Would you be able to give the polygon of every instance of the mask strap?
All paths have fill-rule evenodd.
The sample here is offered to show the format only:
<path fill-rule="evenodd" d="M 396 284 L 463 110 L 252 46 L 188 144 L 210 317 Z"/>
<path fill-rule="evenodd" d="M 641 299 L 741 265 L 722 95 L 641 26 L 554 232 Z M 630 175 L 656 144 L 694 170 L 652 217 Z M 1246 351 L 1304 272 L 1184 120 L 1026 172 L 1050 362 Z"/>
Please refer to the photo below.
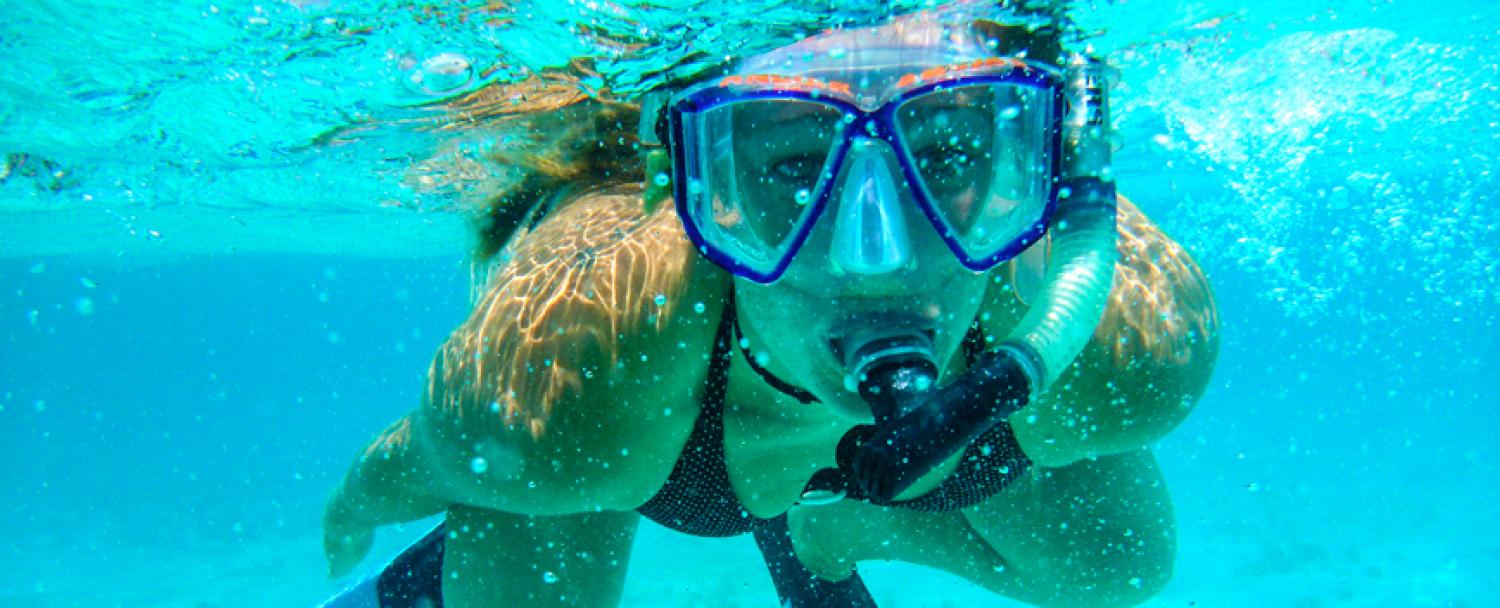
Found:
<path fill-rule="evenodd" d="M 666 116 L 666 105 L 670 99 L 673 91 L 655 91 L 646 95 L 641 99 L 640 116 L 637 135 L 645 160 L 644 188 L 642 198 L 645 213 L 650 216 L 662 200 L 670 196 L 672 189 L 670 180 L 672 175 L 671 159 L 662 136 L 665 130 Z"/>
<path fill-rule="evenodd" d="M 645 214 L 649 216 L 655 211 L 657 206 L 671 194 L 671 162 L 667 149 L 658 147 L 648 150 L 645 155 L 645 182 L 642 197 Z"/>

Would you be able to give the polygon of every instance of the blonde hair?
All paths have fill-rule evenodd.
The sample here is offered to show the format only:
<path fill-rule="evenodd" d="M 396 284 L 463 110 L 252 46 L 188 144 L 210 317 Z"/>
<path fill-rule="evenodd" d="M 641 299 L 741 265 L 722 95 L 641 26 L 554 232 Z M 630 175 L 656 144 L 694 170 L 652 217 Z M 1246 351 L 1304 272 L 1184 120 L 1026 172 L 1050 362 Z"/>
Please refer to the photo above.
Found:
<path fill-rule="evenodd" d="M 451 153 L 452 145 L 422 163 L 407 179 L 423 190 L 482 190 L 482 198 L 469 204 L 477 238 L 474 253 L 475 264 L 483 265 L 500 251 L 538 207 L 606 187 L 643 180 L 644 172 L 638 134 L 640 105 L 614 98 L 608 90 L 587 92 L 583 82 L 597 76 L 586 60 L 576 60 L 566 66 L 532 74 L 520 81 L 495 83 L 444 103 L 447 121 L 439 130 L 463 134 L 452 139 L 456 142 L 472 140 L 474 131 L 483 133 L 485 144 L 477 158 Z"/>

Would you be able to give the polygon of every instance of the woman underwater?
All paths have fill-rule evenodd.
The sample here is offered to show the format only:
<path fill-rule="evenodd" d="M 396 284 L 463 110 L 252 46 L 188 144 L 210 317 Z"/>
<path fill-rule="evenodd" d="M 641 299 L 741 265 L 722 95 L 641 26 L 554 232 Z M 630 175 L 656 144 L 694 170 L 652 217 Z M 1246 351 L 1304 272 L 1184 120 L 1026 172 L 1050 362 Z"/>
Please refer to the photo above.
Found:
<path fill-rule="evenodd" d="M 546 115 L 559 129 L 548 152 L 515 155 L 532 173 L 494 203 L 485 241 L 496 261 L 478 305 L 435 356 L 424 400 L 364 450 L 326 505 L 325 545 L 332 574 L 348 573 L 367 554 L 375 527 L 446 512 L 446 524 L 367 585 L 379 606 L 616 606 L 637 524 L 642 515 L 670 528 L 701 535 L 755 534 L 785 606 L 874 606 L 853 566 L 860 560 L 900 560 L 950 571 L 1000 595 L 1043 606 L 1130 606 L 1153 596 L 1171 576 L 1176 528 L 1162 476 L 1148 446 L 1185 418 L 1206 386 L 1217 352 L 1216 309 L 1197 264 L 1115 190 L 1108 174 L 1107 109 L 1099 64 L 1062 49 L 1058 29 L 1004 26 L 997 9 L 969 5 L 904 17 L 877 27 L 831 31 L 740 62 L 722 73 L 634 105 L 587 99 L 555 103 Z"/>

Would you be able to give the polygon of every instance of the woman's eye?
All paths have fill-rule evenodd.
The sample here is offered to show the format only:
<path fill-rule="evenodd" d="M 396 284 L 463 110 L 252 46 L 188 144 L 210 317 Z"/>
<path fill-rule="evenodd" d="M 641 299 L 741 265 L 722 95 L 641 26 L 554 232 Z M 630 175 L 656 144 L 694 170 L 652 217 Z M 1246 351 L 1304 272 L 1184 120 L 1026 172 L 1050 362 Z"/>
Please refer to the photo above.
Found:
<path fill-rule="evenodd" d="M 799 182 L 809 182 L 814 181 L 821 166 L 814 157 L 807 155 L 803 155 L 784 158 L 773 163 L 770 168 L 772 177 L 782 179 L 795 180 Z"/>
<path fill-rule="evenodd" d="M 964 174 L 975 162 L 970 152 L 957 145 L 935 144 L 923 148 L 917 155 L 918 164 L 920 169 L 931 176 L 959 176 Z"/>

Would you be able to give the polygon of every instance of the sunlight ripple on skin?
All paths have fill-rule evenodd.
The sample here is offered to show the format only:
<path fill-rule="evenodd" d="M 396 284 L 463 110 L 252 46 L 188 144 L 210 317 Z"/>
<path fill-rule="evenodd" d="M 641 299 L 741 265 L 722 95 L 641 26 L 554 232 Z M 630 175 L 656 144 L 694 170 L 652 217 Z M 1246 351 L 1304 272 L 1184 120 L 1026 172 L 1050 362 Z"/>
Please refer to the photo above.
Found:
<path fill-rule="evenodd" d="M 617 337 L 624 327 L 639 327 L 643 319 L 660 330 L 682 303 L 672 296 L 693 255 L 675 213 L 667 206 L 646 217 L 637 205 L 622 200 L 620 205 L 591 205 L 575 222 L 545 222 L 533 232 L 516 236 L 511 249 L 500 257 L 509 261 L 491 277 L 484 300 L 489 306 L 479 307 L 443 350 L 440 365 L 443 377 L 432 386 L 465 387 L 443 395 L 439 408 L 462 418 L 476 411 L 485 412 L 492 401 L 499 401 L 501 418 L 508 424 L 523 420 L 534 437 L 542 435 L 552 404 L 569 391 L 578 391 L 583 371 L 567 366 L 579 349 L 595 346 L 604 350 L 611 365 L 620 358 Z M 540 370 L 532 366 L 500 365 L 504 361 L 544 362 Z M 608 264 L 607 271 L 590 268 L 595 264 Z M 623 239 L 611 236 L 619 230 L 625 232 Z"/>

